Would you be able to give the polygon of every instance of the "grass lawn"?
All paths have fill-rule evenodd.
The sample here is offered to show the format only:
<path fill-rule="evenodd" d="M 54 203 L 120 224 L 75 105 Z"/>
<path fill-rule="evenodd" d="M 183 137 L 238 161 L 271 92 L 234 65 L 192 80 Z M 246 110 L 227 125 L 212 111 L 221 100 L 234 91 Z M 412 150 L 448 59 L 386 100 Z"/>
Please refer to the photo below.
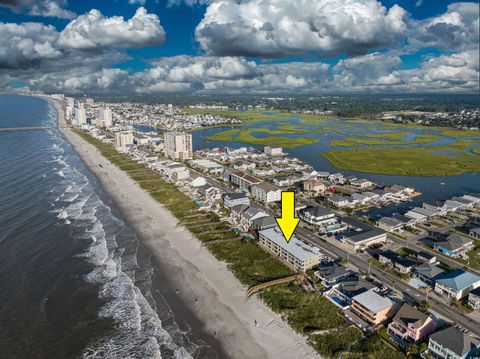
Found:
<path fill-rule="evenodd" d="M 479 171 L 480 165 L 480 158 L 465 152 L 465 148 L 476 142 L 474 141 L 460 141 L 446 146 L 399 148 L 368 148 L 344 150 L 337 150 L 329 151 L 319 154 L 331 162 L 333 166 L 339 169 L 363 172 L 393 175 L 428 176 L 444 176 L 457 175 L 462 173 Z"/>
<path fill-rule="evenodd" d="M 300 146 L 312 144 L 318 142 L 318 139 L 306 137 L 298 137 L 294 138 L 278 136 L 272 136 L 275 135 L 303 133 L 296 130 L 287 129 L 289 130 L 274 130 L 264 127 L 257 128 L 252 128 L 235 130 L 237 129 L 220 132 L 207 137 L 208 140 L 219 141 L 234 141 L 256 145 L 271 146 L 281 146 L 287 148 L 294 148 Z M 252 135 L 256 132 L 262 133 L 269 136 L 261 137 L 256 137 Z"/>
<path fill-rule="evenodd" d="M 474 148 L 472 151 L 475 153 L 480 155 L 480 148 Z"/>

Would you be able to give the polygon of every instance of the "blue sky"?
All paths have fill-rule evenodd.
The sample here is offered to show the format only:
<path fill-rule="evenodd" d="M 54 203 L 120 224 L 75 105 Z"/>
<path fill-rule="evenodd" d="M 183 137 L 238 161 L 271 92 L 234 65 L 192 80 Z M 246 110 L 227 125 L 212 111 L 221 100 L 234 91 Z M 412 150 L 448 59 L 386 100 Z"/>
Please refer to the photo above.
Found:
<path fill-rule="evenodd" d="M 163 92 L 304 92 L 309 93 L 334 91 L 401 92 L 478 92 L 478 1 L 461 2 L 436 0 L 306 0 L 293 2 L 289 0 L 160 0 L 132 1 L 0 0 L 0 44 L 6 50 L 0 53 L 0 88 L 24 86 L 47 91 L 78 92 L 119 91 L 120 85 L 138 93 Z M 136 15 L 137 26 L 129 22 Z"/>

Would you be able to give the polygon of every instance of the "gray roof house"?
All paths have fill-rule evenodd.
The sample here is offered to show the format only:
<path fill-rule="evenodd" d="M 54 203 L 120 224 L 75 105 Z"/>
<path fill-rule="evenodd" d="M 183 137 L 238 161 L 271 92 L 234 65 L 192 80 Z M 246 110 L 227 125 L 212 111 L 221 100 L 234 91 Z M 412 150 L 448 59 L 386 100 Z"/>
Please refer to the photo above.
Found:
<path fill-rule="evenodd" d="M 470 358 L 477 355 L 479 351 L 479 339 L 468 333 L 463 331 L 456 327 L 449 327 L 432 334 L 429 341 L 428 350 L 437 358 L 461 359 Z"/>

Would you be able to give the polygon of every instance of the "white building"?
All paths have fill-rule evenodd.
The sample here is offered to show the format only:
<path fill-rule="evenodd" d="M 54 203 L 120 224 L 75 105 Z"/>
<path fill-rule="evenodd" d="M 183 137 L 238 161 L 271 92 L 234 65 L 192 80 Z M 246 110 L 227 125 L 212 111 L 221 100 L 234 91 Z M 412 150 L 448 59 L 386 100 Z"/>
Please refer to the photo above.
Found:
<path fill-rule="evenodd" d="M 256 184 L 252 185 L 251 189 L 251 193 L 254 198 L 258 201 L 263 203 L 267 203 L 276 202 L 281 200 L 281 190 L 270 184 L 263 182 Z"/>
<path fill-rule="evenodd" d="M 323 255 L 318 248 L 306 244 L 298 239 L 293 235 L 288 243 L 278 227 L 267 229 L 259 232 L 259 241 L 260 245 L 273 254 L 292 268 L 297 271 L 305 272 L 319 263 L 320 259 Z"/>
<path fill-rule="evenodd" d="M 187 160 L 193 158 L 192 145 L 192 136 L 190 133 L 168 132 L 165 135 L 165 155 L 170 158 L 177 160 Z"/>
<path fill-rule="evenodd" d="M 75 121 L 78 126 L 82 126 L 82 125 L 86 124 L 87 121 L 85 109 L 82 103 L 80 103 L 78 108 L 75 108 Z"/>
<path fill-rule="evenodd" d="M 312 207 L 308 208 L 301 212 L 300 218 L 306 222 L 311 224 L 324 227 L 336 224 L 337 223 L 337 219 L 335 215 L 332 211 L 327 208 L 319 206 L 315 206 L 317 207 Z"/>
<path fill-rule="evenodd" d="M 119 151 L 124 151 L 126 150 L 128 146 L 133 145 L 133 135 L 132 131 L 120 131 L 115 133 L 115 148 Z"/>
<path fill-rule="evenodd" d="M 279 156 L 283 155 L 283 152 L 282 147 L 277 147 L 265 146 L 264 149 L 264 153 L 269 156 Z"/>
<path fill-rule="evenodd" d="M 112 114 L 111 109 L 108 107 L 104 108 L 99 109 L 99 113 L 100 123 L 99 122 L 100 127 L 104 127 L 108 128 L 112 127 L 113 123 Z"/>

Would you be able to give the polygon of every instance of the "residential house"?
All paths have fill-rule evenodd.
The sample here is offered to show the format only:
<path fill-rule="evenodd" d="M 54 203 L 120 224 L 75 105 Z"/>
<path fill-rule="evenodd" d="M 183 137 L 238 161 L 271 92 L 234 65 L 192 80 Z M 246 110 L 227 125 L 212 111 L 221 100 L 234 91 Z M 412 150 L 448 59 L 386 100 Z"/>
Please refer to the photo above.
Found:
<path fill-rule="evenodd" d="M 314 273 L 315 277 L 321 281 L 322 285 L 326 287 L 330 287 L 338 283 L 342 280 L 347 278 L 352 275 L 352 272 L 348 270 L 344 267 L 333 263 L 327 264 L 319 264 L 316 271 Z"/>
<path fill-rule="evenodd" d="M 281 190 L 271 184 L 264 182 L 252 185 L 251 189 L 251 193 L 254 198 L 258 201 L 262 203 L 269 203 L 276 202 L 281 200 Z"/>
<path fill-rule="evenodd" d="M 433 255 L 428 252 L 424 251 L 420 251 L 415 254 L 417 260 L 427 263 L 433 264 L 437 262 L 437 257 Z"/>
<path fill-rule="evenodd" d="M 382 264 L 390 267 L 403 274 L 407 274 L 413 271 L 413 269 L 417 263 L 413 260 L 412 260 L 407 257 L 403 257 L 396 253 L 390 250 L 378 253 L 379 260 Z"/>
<path fill-rule="evenodd" d="M 319 263 L 321 258 L 323 255 L 318 248 L 306 244 L 298 239 L 293 235 L 289 241 L 287 242 L 281 231 L 278 227 L 267 229 L 259 232 L 259 244 L 268 251 L 277 257 L 293 269 L 300 272 L 305 272 Z"/>
<path fill-rule="evenodd" d="M 350 180 L 350 184 L 356 187 L 361 188 L 363 189 L 372 187 L 374 183 L 366 179 L 356 179 L 351 181 Z"/>
<path fill-rule="evenodd" d="M 413 224 L 418 224 L 424 222 L 428 220 L 428 216 L 420 213 L 419 212 L 410 210 L 411 211 L 407 211 L 404 215 L 409 218 L 413 221 Z"/>
<path fill-rule="evenodd" d="M 377 226 L 387 231 L 391 232 L 395 232 L 399 231 L 403 228 L 404 224 L 405 223 L 403 223 L 397 219 L 392 217 L 381 217 L 377 222 Z"/>
<path fill-rule="evenodd" d="M 225 168 L 221 165 L 215 162 L 211 161 L 207 159 L 198 159 L 194 160 L 189 161 L 193 167 L 198 169 L 199 170 L 204 173 L 213 174 L 218 174 L 223 173 L 224 169 Z"/>
<path fill-rule="evenodd" d="M 479 340 L 471 334 L 452 326 L 432 334 L 430 336 L 428 347 L 429 353 L 436 359 L 469 359 L 478 356 L 479 350 Z"/>
<path fill-rule="evenodd" d="M 190 186 L 196 188 L 201 187 L 206 185 L 206 179 L 204 177 L 198 176 L 200 177 L 197 177 L 191 181 L 190 182 Z"/>
<path fill-rule="evenodd" d="M 480 287 L 477 288 L 469 292 L 468 303 L 468 304 L 472 309 L 476 310 L 480 309 Z"/>
<path fill-rule="evenodd" d="M 361 193 L 352 193 L 351 195 L 351 199 L 357 204 L 361 206 L 366 205 L 370 200 L 370 198 Z"/>
<path fill-rule="evenodd" d="M 322 180 L 316 179 L 310 179 L 303 182 L 303 188 L 305 192 L 309 192 L 314 193 L 316 194 L 326 192 L 326 187 Z"/>
<path fill-rule="evenodd" d="M 473 237 L 477 239 L 480 239 L 480 227 L 478 227 L 470 229 L 469 234 L 472 238 Z"/>
<path fill-rule="evenodd" d="M 388 233 L 378 228 L 371 228 L 367 228 L 356 232 L 348 237 L 344 237 L 343 241 L 355 251 L 359 251 L 376 244 L 382 244 L 386 243 Z"/>
<path fill-rule="evenodd" d="M 436 265 L 428 263 L 418 264 L 414 269 L 414 276 L 418 278 L 423 282 L 429 286 L 433 288 L 435 287 L 435 283 L 438 278 L 442 276 L 445 272 L 443 269 Z"/>
<path fill-rule="evenodd" d="M 342 278 L 339 283 L 333 286 L 331 291 L 331 295 L 336 297 L 342 301 L 351 304 L 352 298 L 371 289 L 376 288 L 372 283 L 367 281 L 361 277 L 356 273 L 355 273 L 345 278 Z"/>
<path fill-rule="evenodd" d="M 317 226 L 326 227 L 336 224 L 338 221 L 334 212 L 329 209 L 325 207 L 319 206 L 309 207 L 300 212 L 300 218 L 306 222 Z"/>
<path fill-rule="evenodd" d="M 426 209 L 436 214 L 437 215 L 445 215 L 447 212 L 447 208 L 443 202 L 435 201 L 428 201 L 430 202 L 425 202 L 422 204 L 422 208 Z"/>
<path fill-rule="evenodd" d="M 252 229 L 259 231 L 271 228 L 273 228 L 278 225 L 277 224 L 276 219 L 271 216 L 265 216 L 253 220 L 252 223 Z"/>
<path fill-rule="evenodd" d="M 411 344 L 420 342 L 427 338 L 428 335 L 434 331 L 437 325 L 436 321 L 429 315 L 422 312 L 408 304 L 404 303 L 388 326 L 388 333 L 392 340 L 393 340 L 405 349 Z"/>
<path fill-rule="evenodd" d="M 475 203 L 475 201 L 474 200 L 463 197 L 452 197 L 452 199 L 451 200 L 462 204 L 462 209 L 469 209 L 473 207 Z"/>
<path fill-rule="evenodd" d="M 447 256 L 456 258 L 457 257 L 466 257 L 467 253 L 474 248 L 473 240 L 455 233 L 452 233 L 447 237 L 440 241 L 434 243 L 434 249 Z"/>
<path fill-rule="evenodd" d="M 228 193 L 223 196 L 224 206 L 231 209 L 233 207 L 242 204 L 249 206 L 250 204 L 250 200 L 246 194 L 244 193 Z"/>
<path fill-rule="evenodd" d="M 336 207 L 340 208 L 342 207 L 346 207 L 350 206 L 350 199 L 346 197 L 339 195 L 334 194 L 330 196 L 327 199 L 328 202 Z"/>
<path fill-rule="evenodd" d="M 395 313 L 395 303 L 391 299 L 382 296 L 372 290 L 369 290 L 352 298 L 351 308 L 353 312 L 368 323 L 375 326 L 382 324 L 389 320 Z"/>
<path fill-rule="evenodd" d="M 474 289 L 480 287 L 480 277 L 473 273 L 464 271 L 463 269 L 456 269 L 456 270 L 446 273 L 436 279 L 436 282 L 434 290 L 441 295 L 445 295 L 450 298 L 456 300 L 460 300 L 468 295 L 469 292 Z"/>
<path fill-rule="evenodd" d="M 249 208 L 249 205 L 243 204 L 239 204 L 230 208 L 230 217 L 233 221 L 234 223 L 239 224 L 240 224 L 241 219 L 241 215 L 245 210 Z"/>
<path fill-rule="evenodd" d="M 238 161 L 240 162 L 236 162 L 233 164 L 233 168 L 236 170 L 242 171 L 253 170 L 255 167 L 256 169 L 256 163 L 252 162 L 244 161 Z"/>
<path fill-rule="evenodd" d="M 450 200 L 446 200 L 445 203 L 445 207 L 446 205 L 447 212 L 455 212 L 464 208 L 464 205 L 465 204 Z"/>
<path fill-rule="evenodd" d="M 240 224 L 245 230 L 248 230 L 252 228 L 253 222 L 255 219 L 268 216 L 268 214 L 267 214 L 258 208 L 254 207 L 250 207 L 241 213 L 241 217 Z"/>

